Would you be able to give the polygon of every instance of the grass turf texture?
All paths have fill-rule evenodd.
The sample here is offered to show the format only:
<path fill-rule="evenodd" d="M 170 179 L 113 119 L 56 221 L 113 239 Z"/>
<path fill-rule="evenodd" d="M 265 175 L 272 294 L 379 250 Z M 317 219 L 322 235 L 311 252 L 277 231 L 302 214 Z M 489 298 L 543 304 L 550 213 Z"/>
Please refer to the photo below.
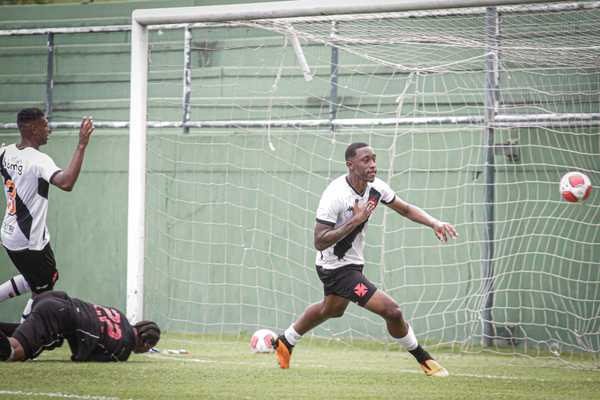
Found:
<path fill-rule="evenodd" d="M 543 362 L 503 355 L 461 354 L 439 350 L 432 352 L 450 372 L 451 377 L 442 379 L 429 378 L 422 374 L 414 359 L 403 351 L 385 351 L 381 345 L 346 345 L 316 340 L 303 340 L 294 351 L 291 368 L 283 371 L 278 368 L 273 354 L 250 354 L 247 338 L 164 335 L 160 349 L 187 349 L 191 354 L 183 355 L 153 354 L 133 355 L 128 363 L 71 363 L 66 345 L 61 349 L 44 353 L 37 361 L 22 363 L 0 363 L 0 399 L 26 399 L 61 398 L 99 400 L 134 399 L 409 399 L 545 399 L 600 399 L 600 372 L 592 361 L 580 363 L 589 369 L 545 367 Z"/>

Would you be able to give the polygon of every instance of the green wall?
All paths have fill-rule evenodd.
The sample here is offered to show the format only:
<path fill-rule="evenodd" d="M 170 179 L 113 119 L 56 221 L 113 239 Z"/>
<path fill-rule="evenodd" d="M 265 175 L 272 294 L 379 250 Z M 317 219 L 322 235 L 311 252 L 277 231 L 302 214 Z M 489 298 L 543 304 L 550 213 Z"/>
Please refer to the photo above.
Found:
<path fill-rule="evenodd" d="M 97 129 L 87 150 L 83 169 L 75 189 L 70 193 L 64 193 L 54 187 L 50 190 L 50 203 L 48 223 L 60 274 L 58 288 L 90 300 L 125 308 L 126 270 L 128 130 Z M 129 90 L 129 32 L 114 33 L 55 35 L 55 55 L 53 121 L 78 121 L 83 115 L 92 115 L 96 121 L 128 120 Z M 46 72 L 47 60 L 46 35 L 32 36 L 0 37 L 0 123 L 15 122 L 17 112 L 24 107 L 44 107 L 46 88 Z M 70 5 L 66 4 L 13 6 L 0 6 L 0 29 L 9 29 L 76 26 L 129 25 L 132 10 L 140 8 L 154 8 L 164 6 L 190 6 L 207 4 L 201 1 L 171 1 L 167 3 L 132 1 L 98 4 Z M 54 130 L 48 144 L 42 150 L 50 154 L 59 166 L 67 166 L 78 140 L 78 132 L 74 130 Z M 22 296 L 0 304 L 0 315 L 3 320 L 16 320 L 26 301 Z M 4 281 L 16 272 L 5 253 L 1 252 L 0 280 Z M 9 144 L 18 141 L 18 131 L 0 130 L 1 142 Z M 241 3 L 243 1 L 225 1 L 219 3 Z"/>

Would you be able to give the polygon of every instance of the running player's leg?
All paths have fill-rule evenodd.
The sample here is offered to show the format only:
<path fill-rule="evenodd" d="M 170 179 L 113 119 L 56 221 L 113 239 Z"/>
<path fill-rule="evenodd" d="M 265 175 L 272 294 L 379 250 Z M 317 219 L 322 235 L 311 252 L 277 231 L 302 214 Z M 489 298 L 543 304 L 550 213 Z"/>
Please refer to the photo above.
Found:
<path fill-rule="evenodd" d="M 278 362 L 281 368 L 289 368 L 290 359 L 293 348 L 303 335 L 320 324 L 331 318 L 337 318 L 343 315 L 348 305 L 349 300 L 333 294 L 330 294 L 325 296 L 321 302 L 315 303 L 307 307 L 301 316 L 286 329 L 284 333 L 277 338 L 273 340 L 273 345 L 276 351 Z"/>
<path fill-rule="evenodd" d="M 363 307 L 381 316 L 386 322 L 388 331 L 392 337 L 396 338 L 399 344 L 401 345 L 414 356 L 421 366 L 424 372 L 429 376 L 447 376 L 448 372 L 425 351 L 419 344 L 411 326 L 405 321 L 399 306 L 391 297 L 379 289 L 369 300 Z"/>
<path fill-rule="evenodd" d="M 331 294 L 324 297 L 323 301 L 309 305 L 304 312 L 292 325 L 297 333 L 301 336 L 325 321 L 331 318 L 339 318 L 343 315 L 349 303 L 348 299 L 332 294 Z"/>
<path fill-rule="evenodd" d="M 280 368 L 288 368 L 292 350 L 297 341 L 307 332 L 330 318 L 341 317 L 344 313 L 350 301 L 356 302 L 362 305 L 375 293 L 376 289 L 362 274 L 363 265 L 348 265 L 334 269 L 326 269 L 320 266 L 316 267 L 318 275 L 323 284 L 324 292 L 324 298 L 321 302 L 310 305 L 299 318 L 287 328 L 285 332 L 274 341 L 274 345 Z"/>

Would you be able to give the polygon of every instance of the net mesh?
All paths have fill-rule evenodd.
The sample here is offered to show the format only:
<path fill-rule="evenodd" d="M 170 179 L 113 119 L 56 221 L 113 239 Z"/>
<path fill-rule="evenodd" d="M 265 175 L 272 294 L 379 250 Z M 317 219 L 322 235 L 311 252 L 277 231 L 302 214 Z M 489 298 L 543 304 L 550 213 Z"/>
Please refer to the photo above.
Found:
<path fill-rule="evenodd" d="M 487 34 L 485 10 L 326 17 L 195 26 L 192 36 L 191 120 L 204 123 L 186 133 L 172 129 L 150 129 L 148 146 L 147 227 L 145 291 L 146 314 L 173 331 L 217 333 L 250 332 L 258 328 L 285 329 L 309 304 L 322 300 L 322 286 L 315 272 L 312 233 L 318 201 L 328 182 L 347 171 L 342 156 L 349 142 L 369 142 L 378 157 L 378 176 L 389 183 L 398 196 L 457 226 L 461 238 L 441 245 L 429 229 L 411 222 L 380 206 L 368 222 L 365 275 L 398 302 L 421 342 L 457 346 L 463 351 L 482 351 L 482 310 L 486 297 L 482 266 L 485 242 L 485 127 L 493 127 L 495 180 L 494 199 L 492 346 L 483 350 L 533 355 L 571 361 L 597 355 L 600 348 L 600 222 L 597 190 L 583 205 L 561 202 L 557 182 L 570 169 L 586 173 L 594 184 L 600 181 L 600 137 L 597 124 L 600 98 L 600 53 L 599 10 L 583 8 L 562 12 L 532 7 L 499 9 L 497 37 Z M 182 31 L 152 33 L 149 93 L 149 120 L 171 120 L 181 115 Z M 361 339 L 389 341 L 383 319 L 351 305 L 342 319 L 331 319 L 309 334 L 352 342 Z M 486 126 L 486 59 L 496 53 L 495 121 Z M 438 118 L 468 118 L 470 123 L 439 123 Z M 303 57 L 310 71 L 302 70 Z"/>

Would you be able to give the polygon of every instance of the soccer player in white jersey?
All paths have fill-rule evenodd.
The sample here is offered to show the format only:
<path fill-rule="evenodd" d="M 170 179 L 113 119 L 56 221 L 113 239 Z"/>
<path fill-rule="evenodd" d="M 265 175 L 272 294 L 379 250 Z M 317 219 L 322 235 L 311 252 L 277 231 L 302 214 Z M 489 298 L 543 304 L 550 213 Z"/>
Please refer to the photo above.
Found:
<path fill-rule="evenodd" d="M 447 376 L 448 372 L 419 345 L 412 328 L 405 320 L 398 304 L 388 295 L 374 286 L 362 272 L 364 264 L 364 237 L 367 223 L 370 216 L 380 202 L 412 221 L 431 227 L 439 240 L 446 242 L 449 236 L 455 239 L 458 235 L 453 225 L 438 220 L 419 208 L 400 199 L 386 183 L 376 177 L 376 156 L 371 147 L 364 143 L 353 143 L 346 148 L 345 157 L 348 173 L 332 181 L 323 193 L 318 207 L 314 232 L 314 245 L 317 250 L 316 261 L 317 272 L 324 286 L 324 299 L 307 307 L 303 314 L 295 321 L 273 343 L 280 368 L 289 368 L 292 350 L 302 335 L 330 318 L 341 317 L 351 301 L 381 316 L 386 321 L 389 334 L 393 337 L 416 358 L 426 375 L 439 377 Z"/>
<path fill-rule="evenodd" d="M 47 119 L 42 111 L 36 107 L 20 110 L 17 116 L 17 124 L 21 137 L 20 142 L 0 148 L 0 173 L 3 179 L 7 207 L 0 231 L 3 246 L 20 274 L 0 285 L 0 301 L 19 295 L 31 290 L 32 298 L 42 292 L 52 290 L 58 277 L 54 255 L 50 243 L 50 238 L 46 224 L 48 205 L 48 195 L 50 183 L 65 191 L 72 191 L 81 169 L 85 151 L 94 128 L 92 118 L 84 118 L 80 126 L 79 141 L 71 160 L 66 169 L 59 168 L 49 156 L 39 151 L 39 147 L 47 143 L 50 132 Z M 25 319 L 29 313 L 33 300 L 30 298 L 23 313 Z"/>

